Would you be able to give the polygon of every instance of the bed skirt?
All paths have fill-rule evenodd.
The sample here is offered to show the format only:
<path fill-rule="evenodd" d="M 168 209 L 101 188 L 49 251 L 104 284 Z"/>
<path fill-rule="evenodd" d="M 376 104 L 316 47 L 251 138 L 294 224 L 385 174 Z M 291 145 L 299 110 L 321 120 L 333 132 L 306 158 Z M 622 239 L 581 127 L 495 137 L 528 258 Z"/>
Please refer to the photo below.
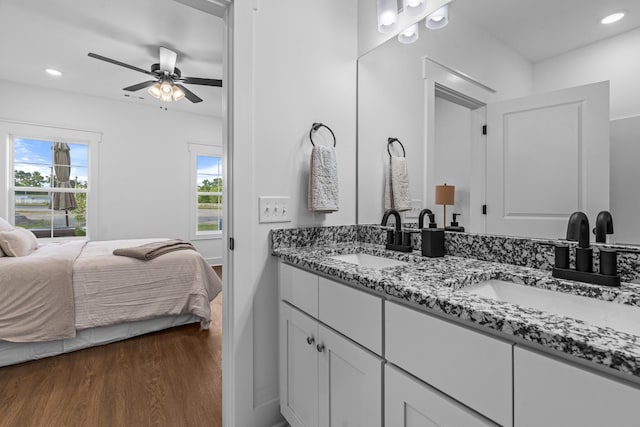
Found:
<path fill-rule="evenodd" d="M 177 316 L 168 316 L 132 322 L 86 329 L 77 332 L 76 337 L 69 339 L 42 342 L 20 343 L 0 341 L 0 367 L 48 357 L 123 340 L 133 337 L 173 327 L 202 321 L 199 317 L 189 314 L 185 314 Z"/>

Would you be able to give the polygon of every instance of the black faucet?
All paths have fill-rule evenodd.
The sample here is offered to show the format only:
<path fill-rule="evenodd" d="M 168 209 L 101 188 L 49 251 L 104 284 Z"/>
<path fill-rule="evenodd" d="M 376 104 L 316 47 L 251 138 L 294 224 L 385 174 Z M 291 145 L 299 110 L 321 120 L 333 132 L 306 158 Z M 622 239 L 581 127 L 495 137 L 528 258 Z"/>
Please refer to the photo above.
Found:
<path fill-rule="evenodd" d="M 381 223 L 382 226 L 386 226 L 390 216 L 393 215 L 395 219 L 395 230 L 387 230 L 387 236 L 386 249 L 404 252 L 411 252 L 413 249 L 411 242 L 411 233 L 402 231 L 401 217 L 398 211 L 394 209 L 387 209 L 384 214 Z"/>
<path fill-rule="evenodd" d="M 424 227 L 424 217 L 425 215 L 429 217 L 429 228 L 437 228 L 437 224 L 435 222 L 435 216 L 430 209 L 426 208 L 419 213 L 418 228 L 419 229 L 425 228 Z"/>
<path fill-rule="evenodd" d="M 393 215 L 395 219 L 395 224 L 396 232 L 401 231 L 401 219 L 400 215 L 398 211 L 394 209 L 390 209 L 386 210 L 383 216 L 381 223 L 382 226 L 387 226 L 389 216 Z"/>
<path fill-rule="evenodd" d="M 598 213 L 596 220 L 596 225 L 594 230 L 596 242 L 601 243 L 606 243 L 606 235 L 614 233 L 613 225 L 613 221 L 611 213 L 607 211 L 602 211 Z"/>
<path fill-rule="evenodd" d="M 553 277 L 609 286 L 619 286 L 621 280 L 617 271 L 616 251 L 600 249 L 600 273 L 593 272 L 593 250 L 590 246 L 589 239 L 589 222 L 587 216 L 583 212 L 577 211 L 570 216 L 567 228 L 566 240 L 577 241 L 579 246 L 575 249 L 575 269 L 569 268 L 569 245 L 555 245 L 555 263 L 552 273 Z M 598 238 L 598 230 L 602 230 L 601 238 L 605 238 L 610 226 L 611 234 L 613 230 L 611 216 L 608 212 L 604 211 L 598 214 L 596 232 Z"/>
<path fill-rule="evenodd" d="M 589 220 L 584 212 L 577 211 L 570 216 L 567 228 L 566 240 L 579 242 L 579 248 L 589 248 Z"/>

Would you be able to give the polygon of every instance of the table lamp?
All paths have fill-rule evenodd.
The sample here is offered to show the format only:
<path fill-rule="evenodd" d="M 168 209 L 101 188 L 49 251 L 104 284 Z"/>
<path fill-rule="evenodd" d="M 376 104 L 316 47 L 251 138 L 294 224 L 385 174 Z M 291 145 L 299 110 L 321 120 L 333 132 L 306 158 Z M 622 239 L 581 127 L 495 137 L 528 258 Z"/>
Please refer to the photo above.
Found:
<path fill-rule="evenodd" d="M 444 185 L 437 185 L 435 195 L 435 205 L 443 205 L 444 213 L 443 224 L 447 225 L 446 224 L 446 205 L 454 205 L 455 193 L 455 186 L 452 185 L 450 186 L 445 183 Z"/>

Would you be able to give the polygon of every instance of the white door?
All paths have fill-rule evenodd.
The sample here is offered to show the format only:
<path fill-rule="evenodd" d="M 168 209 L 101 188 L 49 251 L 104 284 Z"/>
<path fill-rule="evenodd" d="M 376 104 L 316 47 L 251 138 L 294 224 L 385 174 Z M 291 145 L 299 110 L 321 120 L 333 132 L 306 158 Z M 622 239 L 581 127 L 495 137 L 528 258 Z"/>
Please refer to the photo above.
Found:
<path fill-rule="evenodd" d="M 607 81 L 487 105 L 487 156 L 486 201 L 487 207 L 486 232 L 492 234 L 532 237 L 553 238 L 565 238 L 568 216 L 575 211 L 583 211 L 593 223 L 598 212 L 609 209 L 609 82 Z"/>
<path fill-rule="evenodd" d="M 334 426 L 347 427 L 382 427 L 382 362 L 379 358 L 320 324 L 319 329 L 319 381 L 319 426 L 324 427 Z"/>
<path fill-rule="evenodd" d="M 385 425 L 396 427 L 454 427 L 463 426 L 467 427 L 480 426 L 497 426 L 497 425 L 447 396 L 392 366 L 388 364 L 385 367 Z"/>
<path fill-rule="evenodd" d="M 317 337 L 317 322 L 283 302 L 280 302 L 280 399 L 281 413 L 293 427 L 318 427 L 318 353 L 316 349 Z"/>

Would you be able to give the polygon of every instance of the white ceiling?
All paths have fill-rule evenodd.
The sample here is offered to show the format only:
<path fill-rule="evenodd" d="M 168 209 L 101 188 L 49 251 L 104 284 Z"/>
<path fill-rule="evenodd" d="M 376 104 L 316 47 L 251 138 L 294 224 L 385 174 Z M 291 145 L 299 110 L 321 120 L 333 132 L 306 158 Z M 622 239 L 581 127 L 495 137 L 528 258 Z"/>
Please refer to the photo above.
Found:
<path fill-rule="evenodd" d="M 466 19 L 475 22 L 497 38 L 516 50 L 534 63 L 539 61 L 628 31 L 640 26 L 640 0 L 453 0 L 450 7 L 450 25 L 455 23 L 455 13 L 462 13 Z M 617 23 L 606 25 L 601 24 L 600 20 L 610 14 L 619 11 L 627 11 L 625 18 Z"/>
<path fill-rule="evenodd" d="M 222 78 L 223 22 L 220 18 L 171 0 L 0 0 L 0 53 L 2 57 L 0 79 L 22 83 L 143 104 L 196 114 L 220 116 L 222 109 L 222 92 L 220 88 L 188 84 L 189 89 L 205 101 L 194 105 L 185 99 L 178 102 L 164 103 L 151 97 L 145 89 L 135 92 L 124 92 L 122 88 L 151 79 L 148 75 L 91 58 L 86 55 L 91 52 L 145 69 L 158 62 L 158 47 L 164 46 L 178 53 L 177 66 L 185 77 Z M 64 72 L 62 77 L 54 78 L 44 72 L 44 68 L 54 68 Z"/>

